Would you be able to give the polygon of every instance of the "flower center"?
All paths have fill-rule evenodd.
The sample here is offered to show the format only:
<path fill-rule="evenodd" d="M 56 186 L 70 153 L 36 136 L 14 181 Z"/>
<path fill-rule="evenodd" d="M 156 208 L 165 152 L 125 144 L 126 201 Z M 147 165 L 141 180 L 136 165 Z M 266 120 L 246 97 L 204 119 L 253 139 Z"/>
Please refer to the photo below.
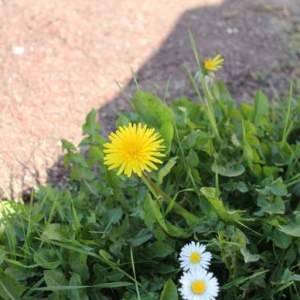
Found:
<path fill-rule="evenodd" d="M 204 68 L 207 70 L 211 70 L 215 68 L 215 66 L 213 62 L 209 60 L 210 61 L 205 61 L 204 64 Z"/>
<path fill-rule="evenodd" d="M 201 255 L 197 252 L 192 252 L 189 258 L 191 263 L 194 264 L 196 264 L 200 262 L 201 260 Z"/>
<path fill-rule="evenodd" d="M 126 145 L 126 151 L 125 149 L 127 156 L 127 158 L 130 160 L 134 160 L 138 158 L 140 156 L 141 152 L 141 145 L 140 145 L 137 143 L 132 143 L 128 145 Z"/>
<path fill-rule="evenodd" d="M 135 148 L 131 149 L 130 150 L 129 148 L 128 153 L 131 158 L 136 158 L 139 154 L 139 150 Z"/>
<path fill-rule="evenodd" d="M 193 282 L 191 286 L 191 289 L 194 294 L 201 295 L 206 291 L 206 285 L 204 281 L 200 280 L 197 280 Z"/>

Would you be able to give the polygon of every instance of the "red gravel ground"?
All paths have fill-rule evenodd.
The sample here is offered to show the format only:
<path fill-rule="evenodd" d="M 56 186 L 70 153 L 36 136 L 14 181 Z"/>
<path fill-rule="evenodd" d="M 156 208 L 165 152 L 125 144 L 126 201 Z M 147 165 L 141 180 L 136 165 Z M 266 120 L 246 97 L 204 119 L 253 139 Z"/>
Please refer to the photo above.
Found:
<path fill-rule="evenodd" d="M 141 85 L 160 91 L 170 78 L 170 95 L 179 95 L 188 89 L 180 66 L 186 61 L 191 63 L 191 54 L 186 31 L 191 28 L 205 55 L 221 52 L 227 61 L 222 77 L 229 82 L 237 95 L 244 97 L 242 86 L 246 80 L 252 83 L 244 90 L 251 91 L 257 83 L 256 74 L 263 74 L 268 89 L 273 81 L 276 87 L 286 86 L 285 71 L 297 73 L 297 64 L 289 65 L 291 55 L 296 58 L 298 53 L 291 53 L 289 43 L 297 43 L 299 0 L 224 1 L 220 0 L 122 0 L 72 0 L 0 0 L 0 173 L 1 197 L 17 198 L 23 189 L 44 182 L 50 169 L 55 173 L 54 165 L 60 153 L 60 139 L 65 138 L 77 143 L 80 139 L 80 128 L 88 111 L 93 107 L 99 108 L 115 99 L 113 105 L 107 106 L 101 116 L 107 124 L 117 110 L 127 107 L 124 98 L 132 93 L 131 70 L 137 72 Z M 269 74 L 277 72 L 282 76 L 270 78 Z M 121 95 L 117 80 L 123 90 Z"/>

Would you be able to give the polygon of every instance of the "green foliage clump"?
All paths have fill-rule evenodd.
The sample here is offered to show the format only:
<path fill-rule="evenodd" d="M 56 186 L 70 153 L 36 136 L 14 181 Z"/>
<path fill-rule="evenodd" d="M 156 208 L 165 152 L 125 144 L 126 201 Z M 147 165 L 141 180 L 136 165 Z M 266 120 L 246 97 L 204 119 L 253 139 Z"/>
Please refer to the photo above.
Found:
<path fill-rule="evenodd" d="M 25 206 L 12 203 L 2 203 L 0 235 L 0 299 L 80 299 L 173 300 L 180 299 L 177 292 L 179 273 L 178 254 L 182 246 L 193 239 L 205 244 L 213 255 L 212 269 L 219 281 L 221 288 L 219 299 L 290 299 L 295 300 L 300 298 L 300 215 L 300 101 L 290 95 L 289 100 L 270 105 L 265 95 L 261 92 L 256 93 L 253 103 L 236 104 L 222 82 L 210 83 L 204 81 L 203 89 L 197 90 L 200 102 L 194 102 L 186 98 L 180 98 L 167 105 L 153 94 L 138 90 L 132 100 L 134 111 L 120 116 L 116 125 L 122 125 L 131 122 L 142 122 L 157 129 L 165 141 L 167 154 L 159 170 L 148 175 L 148 186 L 138 177 L 126 178 L 106 169 L 103 163 L 103 144 L 105 140 L 101 135 L 95 111 L 90 112 L 83 127 L 84 137 L 80 145 L 86 150 L 83 155 L 71 142 L 63 141 L 64 162 L 69 171 L 68 187 L 62 191 L 50 186 L 39 187 L 31 203 Z"/>

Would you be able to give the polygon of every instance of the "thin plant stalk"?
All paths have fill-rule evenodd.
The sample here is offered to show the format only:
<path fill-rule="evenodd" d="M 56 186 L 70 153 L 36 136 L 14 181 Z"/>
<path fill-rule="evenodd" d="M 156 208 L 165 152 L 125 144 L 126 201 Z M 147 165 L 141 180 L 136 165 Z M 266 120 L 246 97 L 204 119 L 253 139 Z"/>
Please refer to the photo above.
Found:
<path fill-rule="evenodd" d="M 131 262 L 133 274 L 135 285 L 135 286 L 137 297 L 138 300 L 141 300 L 141 298 L 139 290 L 138 283 L 136 279 L 136 274 L 134 260 L 133 254 L 132 247 L 130 247 L 130 252 Z"/>
<path fill-rule="evenodd" d="M 281 146 L 282 146 L 286 143 L 287 139 L 291 126 L 291 124 L 289 125 L 291 114 L 291 107 L 293 91 L 293 81 L 290 85 L 289 94 L 288 105 L 287 112 L 285 118 L 285 122 L 282 137 L 281 142 Z"/>

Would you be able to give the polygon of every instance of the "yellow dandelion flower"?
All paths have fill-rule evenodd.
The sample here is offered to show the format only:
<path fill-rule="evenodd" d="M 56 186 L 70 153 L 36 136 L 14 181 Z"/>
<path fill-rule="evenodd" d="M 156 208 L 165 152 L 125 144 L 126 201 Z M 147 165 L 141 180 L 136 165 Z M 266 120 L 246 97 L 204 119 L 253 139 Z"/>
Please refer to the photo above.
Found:
<path fill-rule="evenodd" d="M 140 123 L 136 124 L 129 123 L 128 125 L 119 127 L 117 130 L 109 135 L 110 142 L 104 144 L 104 162 L 108 167 L 110 169 L 118 169 L 118 175 L 123 173 L 129 177 L 134 173 L 141 177 L 144 171 L 149 171 L 157 169 L 157 165 L 163 162 L 158 158 L 164 156 L 162 152 L 164 148 L 163 141 L 158 133 L 152 128 Z"/>
<path fill-rule="evenodd" d="M 224 59 L 221 55 L 217 54 L 214 58 L 209 58 L 205 60 L 204 59 L 203 65 L 204 69 L 208 72 L 215 72 L 221 68 L 223 64 L 224 60 Z"/>

